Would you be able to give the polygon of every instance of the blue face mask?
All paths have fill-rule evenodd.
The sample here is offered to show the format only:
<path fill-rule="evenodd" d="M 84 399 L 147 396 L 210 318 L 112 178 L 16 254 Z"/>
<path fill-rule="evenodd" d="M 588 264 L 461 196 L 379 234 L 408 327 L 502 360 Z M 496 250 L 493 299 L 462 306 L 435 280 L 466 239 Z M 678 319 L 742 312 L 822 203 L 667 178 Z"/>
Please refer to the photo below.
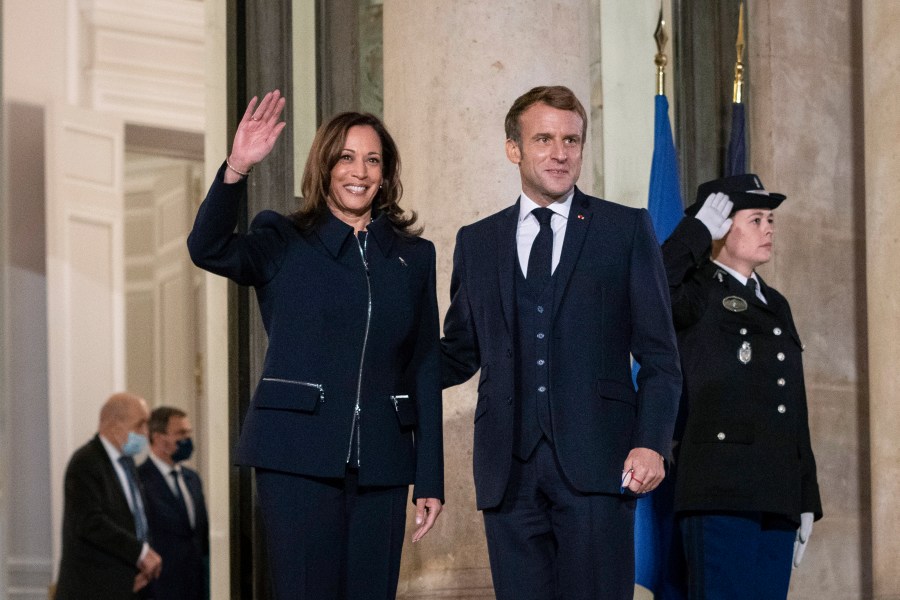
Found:
<path fill-rule="evenodd" d="M 127 440 L 124 443 L 121 451 L 123 455 L 130 456 L 134 456 L 142 452 L 148 446 L 148 438 L 144 435 L 129 431 Z"/>
<path fill-rule="evenodd" d="M 191 438 L 185 438 L 177 441 L 177 448 L 171 457 L 174 462 L 180 462 L 189 459 L 192 454 L 193 448 L 193 443 Z"/>

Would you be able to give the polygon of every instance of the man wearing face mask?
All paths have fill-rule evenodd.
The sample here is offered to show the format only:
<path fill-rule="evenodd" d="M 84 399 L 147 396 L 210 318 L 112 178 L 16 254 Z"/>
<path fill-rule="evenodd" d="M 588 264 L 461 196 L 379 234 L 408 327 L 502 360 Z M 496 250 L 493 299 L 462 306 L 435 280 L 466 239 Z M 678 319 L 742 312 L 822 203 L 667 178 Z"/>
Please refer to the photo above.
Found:
<path fill-rule="evenodd" d="M 191 424 L 186 413 L 178 408 L 163 406 L 153 410 L 149 419 L 150 450 L 149 457 L 138 470 L 146 494 L 148 522 L 153 533 L 155 546 L 164 560 L 165 566 L 159 578 L 151 584 L 152 597 L 156 600 L 204 600 L 208 597 L 207 582 L 209 546 L 208 539 L 208 521 L 201 480 L 197 472 L 181 464 L 191 456 L 193 449 Z"/>
<path fill-rule="evenodd" d="M 61 560 L 55 600 L 130 600 L 141 597 L 147 585 L 159 576 L 162 566 L 162 558 L 149 544 L 149 530 L 145 511 L 146 501 L 142 494 L 133 458 L 147 447 L 147 425 L 149 413 L 145 400 L 133 394 L 123 392 L 112 395 L 101 409 L 97 435 L 74 454 L 66 468 Z"/>

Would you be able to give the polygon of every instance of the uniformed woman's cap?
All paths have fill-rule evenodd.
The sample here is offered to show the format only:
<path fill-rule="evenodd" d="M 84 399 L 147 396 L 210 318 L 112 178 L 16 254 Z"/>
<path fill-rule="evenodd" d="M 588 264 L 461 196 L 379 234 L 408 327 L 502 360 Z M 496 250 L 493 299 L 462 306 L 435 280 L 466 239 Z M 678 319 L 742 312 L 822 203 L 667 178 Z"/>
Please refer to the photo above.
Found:
<path fill-rule="evenodd" d="M 685 211 L 686 215 L 694 216 L 703 204 L 709 195 L 720 192 L 726 194 L 733 203 L 732 213 L 745 209 L 753 208 L 776 209 L 786 197 L 785 195 L 766 191 L 758 176 L 754 174 L 741 174 L 705 182 L 699 186 L 695 203 L 688 207 Z"/>

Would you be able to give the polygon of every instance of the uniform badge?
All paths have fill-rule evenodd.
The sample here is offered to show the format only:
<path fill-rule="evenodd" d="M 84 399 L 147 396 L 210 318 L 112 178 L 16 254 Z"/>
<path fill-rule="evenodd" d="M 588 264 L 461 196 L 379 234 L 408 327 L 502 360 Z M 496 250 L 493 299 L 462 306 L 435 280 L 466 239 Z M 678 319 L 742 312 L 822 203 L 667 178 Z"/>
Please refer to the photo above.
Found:
<path fill-rule="evenodd" d="M 744 341 L 738 351 L 738 358 L 742 364 L 748 364 L 752 357 L 752 350 L 751 345 L 748 341 Z"/>
<path fill-rule="evenodd" d="M 736 313 L 746 311 L 748 308 L 748 304 L 743 298 L 736 296 L 726 296 L 722 302 L 724 307 L 728 310 Z"/>

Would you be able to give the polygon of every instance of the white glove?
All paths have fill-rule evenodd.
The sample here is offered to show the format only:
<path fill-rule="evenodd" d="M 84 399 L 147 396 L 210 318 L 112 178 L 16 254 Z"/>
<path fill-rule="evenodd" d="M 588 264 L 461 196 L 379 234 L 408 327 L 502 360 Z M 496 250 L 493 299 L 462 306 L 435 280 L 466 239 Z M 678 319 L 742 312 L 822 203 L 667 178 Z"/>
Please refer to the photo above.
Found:
<path fill-rule="evenodd" d="M 801 514 L 801 523 L 795 539 L 793 557 L 793 568 L 798 568 L 801 562 L 813 528 L 814 515 L 810 512 L 805 512 Z"/>
<path fill-rule="evenodd" d="M 719 192 L 708 196 L 703 205 L 694 216 L 705 225 L 710 232 L 713 240 L 720 240 L 726 235 L 732 224 L 732 219 L 729 218 L 733 205 L 733 203 L 726 194 Z"/>

